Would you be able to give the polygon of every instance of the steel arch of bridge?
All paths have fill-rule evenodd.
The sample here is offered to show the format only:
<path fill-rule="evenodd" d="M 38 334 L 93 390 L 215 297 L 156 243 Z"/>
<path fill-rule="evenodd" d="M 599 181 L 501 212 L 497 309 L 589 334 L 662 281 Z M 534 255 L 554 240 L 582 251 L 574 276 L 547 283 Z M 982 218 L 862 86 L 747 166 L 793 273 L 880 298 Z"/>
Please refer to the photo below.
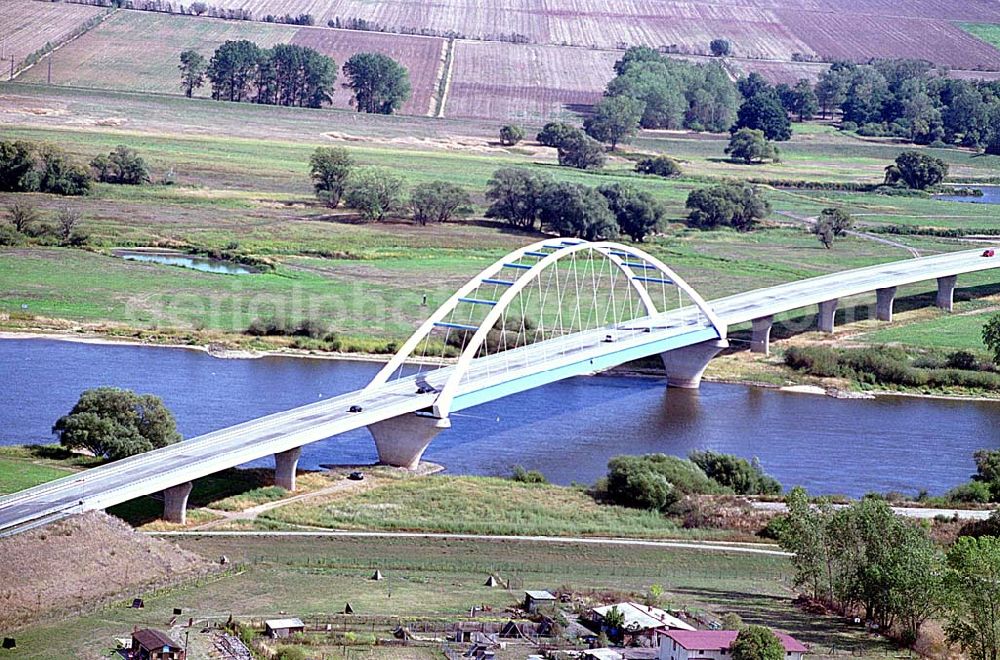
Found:
<path fill-rule="evenodd" d="M 509 288 L 492 305 L 490 312 L 477 324 L 474 334 L 465 346 L 445 384 L 439 391 L 433 407 L 435 416 L 446 418 L 460 382 L 486 340 L 489 332 L 521 292 L 549 267 L 564 258 L 586 251 L 592 251 L 605 257 L 625 276 L 650 318 L 664 311 L 657 308 L 645 285 L 652 280 L 666 282 L 682 291 L 705 317 L 720 339 L 726 338 L 727 327 L 702 297 L 674 271 L 660 260 L 640 249 L 613 242 L 593 242 L 552 238 L 514 250 L 473 277 L 435 311 L 399 349 L 389 362 L 378 373 L 365 389 L 373 389 L 385 384 L 400 369 L 432 331 L 461 304 L 469 301 L 468 295 L 485 284 L 497 283 L 497 277 L 504 269 L 515 267 L 523 270 L 523 274 L 515 280 L 503 283 Z M 522 264 L 522 259 L 537 259 L 533 264 Z M 642 269 L 642 276 L 634 272 L 637 267 Z M 648 277 L 651 271 L 659 277 L 655 278 Z"/>

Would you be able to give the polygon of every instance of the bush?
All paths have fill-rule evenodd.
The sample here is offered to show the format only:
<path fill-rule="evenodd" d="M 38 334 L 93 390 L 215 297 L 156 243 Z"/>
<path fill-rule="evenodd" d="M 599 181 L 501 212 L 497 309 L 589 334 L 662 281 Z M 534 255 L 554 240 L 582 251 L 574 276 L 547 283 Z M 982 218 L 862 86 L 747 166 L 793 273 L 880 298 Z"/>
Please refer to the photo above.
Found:
<path fill-rule="evenodd" d="M 771 477 L 765 474 L 756 460 L 752 463 L 734 455 L 722 454 L 710 451 L 694 451 L 689 454 L 690 461 L 702 469 L 709 478 L 721 487 L 730 489 L 737 494 L 744 495 L 766 494 L 771 495 L 781 494 L 782 490 L 781 484 Z"/>
<path fill-rule="evenodd" d="M 952 502 L 967 503 L 978 503 L 976 504 L 988 503 L 992 501 L 992 496 L 989 484 L 981 481 L 971 481 L 960 485 L 948 491 L 945 495 L 945 499 Z"/>
<path fill-rule="evenodd" d="M 523 128 L 514 124 L 509 124 L 502 127 L 499 132 L 499 137 L 501 145 L 512 146 L 518 143 L 523 139 L 525 134 Z"/>
<path fill-rule="evenodd" d="M 770 519 L 763 529 L 760 530 L 757 535 L 770 540 L 779 541 L 788 529 L 788 516 L 784 514 L 780 514 Z"/>
<path fill-rule="evenodd" d="M 540 471 L 534 470 L 526 470 L 522 465 L 516 465 L 513 469 L 510 479 L 516 482 L 534 484 L 548 484 L 546 477 Z"/>
<path fill-rule="evenodd" d="M 740 231 L 751 231 L 759 220 L 770 214 L 770 205 L 761 192 L 751 185 L 728 182 L 707 188 L 700 188 L 689 193 L 685 207 L 691 210 L 688 215 L 688 223 L 693 227 L 701 229 L 714 229 L 721 226 L 727 226 Z"/>
<path fill-rule="evenodd" d="M 948 368 L 962 370 L 978 370 L 978 361 L 975 355 L 968 351 L 959 350 L 949 354 L 947 358 L 946 364 Z"/>
<path fill-rule="evenodd" d="M 840 367 L 837 355 L 834 350 L 823 347 L 798 347 L 792 346 L 787 349 L 784 355 L 785 364 L 793 369 L 821 377 L 835 377 L 840 375 Z"/>
<path fill-rule="evenodd" d="M 344 198 L 347 206 L 358 210 L 366 221 L 381 221 L 389 214 L 399 209 L 402 205 L 404 183 L 402 178 L 386 168 L 376 167 L 368 167 L 351 173 L 345 185 Z"/>
<path fill-rule="evenodd" d="M 307 660 L 307 656 L 305 652 L 301 647 L 295 646 L 282 646 L 277 649 L 276 655 L 274 656 L 275 660 Z"/>
<path fill-rule="evenodd" d="M 20 244 L 22 239 L 20 235 L 11 225 L 4 224 L 0 226 L 0 246 L 16 246 Z"/>
<path fill-rule="evenodd" d="M 310 171 L 317 197 L 330 207 L 335 207 L 339 204 L 345 185 L 354 163 L 348 151 L 342 147 L 318 147 L 310 157 Z"/>
<path fill-rule="evenodd" d="M 577 131 L 564 139 L 557 148 L 559 164 L 580 169 L 588 169 L 599 168 L 603 166 L 606 158 L 603 145 L 581 131 Z"/>
<path fill-rule="evenodd" d="M 109 154 L 96 157 L 90 162 L 98 182 L 132 185 L 139 185 L 151 182 L 150 174 L 146 163 L 136 150 L 120 144 Z"/>
<path fill-rule="evenodd" d="M 607 493 L 610 500 L 619 505 L 637 508 L 665 511 L 675 504 L 683 495 L 696 494 L 715 494 L 730 492 L 718 486 L 694 462 L 663 454 L 650 454 L 639 456 L 617 456 L 608 463 Z"/>
<path fill-rule="evenodd" d="M 665 177 L 669 177 L 676 176 L 681 174 L 681 169 L 678 163 L 673 159 L 664 155 L 660 155 L 655 157 L 643 159 L 636 164 L 636 172 L 643 174 L 650 174 Z"/>
<path fill-rule="evenodd" d="M 544 146 L 553 147 L 558 147 L 567 137 L 579 132 L 580 129 L 566 123 L 553 121 L 546 123 L 536 137 L 537 141 Z"/>
<path fill-rule="evenodd" d="M 411 192 L 410 205 L 414 219 L 419 224 L 423 226 L 430 222 L 436 222 L 440 223 L 449 221 L 455 214 L 471 212 L 471 200 L 466 192 L 458 186 L 449 182 L 436 181 L 418 184 Z"/>

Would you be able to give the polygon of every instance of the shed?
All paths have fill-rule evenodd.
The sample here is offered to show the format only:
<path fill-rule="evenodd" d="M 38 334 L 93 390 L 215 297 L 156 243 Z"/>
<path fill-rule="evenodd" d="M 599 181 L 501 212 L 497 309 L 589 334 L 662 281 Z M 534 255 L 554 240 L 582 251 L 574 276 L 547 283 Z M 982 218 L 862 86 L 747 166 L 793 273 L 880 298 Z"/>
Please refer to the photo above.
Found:
<path fill-rule="evenodd" d="M 297 633 L 304 632 L 304 624 L 299 618 L 285 618 L 268 620 L 264 622 L 266 635 L 272 638 L 285 638 Z"/>
<path fill-rule="evenodd" d="M 185 660 L 186 652 L 182 647 L 166 634 L 160 631 L 152 629 L 143 629 L 132 633 L 130 656 L 133 660 Z"/>
<path fill-rule="evenodd" d="M 583 651 L 581 657 L 585 660 L 622 660 L 624 655 L 610 648 L 596 648 Z"/>
<path fill-rule="evenodd" d="M 547 591 L 539 591 L 525 591 L 524 609 L 529 612 L 536 612 L 540 606 L 554 604 L 557 600 L 554 595 Z"/>

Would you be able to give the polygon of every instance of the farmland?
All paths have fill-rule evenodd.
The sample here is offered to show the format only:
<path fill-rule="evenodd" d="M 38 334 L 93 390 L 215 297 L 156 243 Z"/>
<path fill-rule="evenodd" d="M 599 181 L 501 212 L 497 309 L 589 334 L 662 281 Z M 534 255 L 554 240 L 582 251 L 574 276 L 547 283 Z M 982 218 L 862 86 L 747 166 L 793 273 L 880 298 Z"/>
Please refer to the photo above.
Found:
<path fill-rule="evenodd" d="M 572 116 L 575 108 L 592 104 L 600 98 L 604 88 L 613 75 L 613 64 L 622 55 L 618 52 L 550 46 L 518 45 L 496 42 L 457 41 L 454 50 L 454 62 L 445 111 L 447 117 L 504 117 L 537 121 L 549 117 Z"/>
<path fill-rule="evenodd" d="M 717 37 L 731 40 L 736 57 L 788 61 L 796 54 L 807 59 L 845 58 L 863 61 L 871 57 L 918 57 L 959 68 L 1000 70 L 1000 52 L 963 32 L 951 22 L 1000 23 L 1000 11 L 995 3 L 978 0 L 943 4 L 925 1 L 901 5 L 885 0 L 869 0 L 852 4 L 849 10 L 833 0 L 781 3 L 770 0 L 731 0 L 709 4 L 642 1 L 609 4 L 606 0 L 517 0 L 502 7 L 486 6 L 471 0 L 447 0 L 429 5 L 388 0 L 339 0 L 318 6 L 313 0 L 218 0 L 210 4 L 227 9 L 249 10 L 256 19 L 275 13 L 312 13 L 319 26 L 334 21 L 362 20 L 375 29 L 393 32 L 431 34 L 479 40 L 521 41 L 529 43 L 615 49 L 625 45 L 670 46 L 686 54 L 707 54 L 709 41 Z"/>
<path fill-rule="evenodd" d="M 16 68 L 30 55 L 49 44 L 55 45 L 74 35 L 90 21 L 97 19 L 108 10 L 85 5 L 74 5 L 37 2 L 33 0 L 4 0 L 0 5 L 0 26 L 4 26 L 0 35 L 0 59 L 6 66 L 0 67 L 3 74 L 3 80 L 7 78 L 9 64 L 12 57 Z"/>

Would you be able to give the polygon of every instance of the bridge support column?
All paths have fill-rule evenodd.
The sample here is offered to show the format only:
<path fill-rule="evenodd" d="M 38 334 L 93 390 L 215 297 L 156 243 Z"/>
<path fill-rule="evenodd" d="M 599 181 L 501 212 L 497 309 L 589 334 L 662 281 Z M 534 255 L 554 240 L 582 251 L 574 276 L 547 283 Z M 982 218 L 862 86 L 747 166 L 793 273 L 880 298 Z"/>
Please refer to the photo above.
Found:
<path fill-rule="evenodd" d="M 876 290 L 876 316 L 877 320 L 882 321 L 891 322 L 893 318 L 893 306 L 897 288 L 895 287 L 881 288 Z"/>
<path fill-rule="evenodd" d="M 193 487 L 193 482 L 187 482 L 163 490 L 164 504 L 164 508 L 163 519 L 168 522 L 182 524 L 186 524 L 186 511 L 188 499 Z"/>
<path fill-rule="evenodd" d="M 818 325 L 820 330 L 827 333 L 834 333 L 834 322 L 838 299 L 834 299 L 819 303 Z"/>
<path fill-rule="evenodd" d="M 275 453 L 275 463 L 274 484 L 289 491 L 295 491 L 297 464 L 302 452 L 302 447 L 298 447 L 279 453 Z"/>
<path fill-rule="evenodd" d="M 730 345 L 726 339 L 708 341 L 678 349 L 661 353 L 661 358 L 665 368 L 668 387 L 695 389 L 699 387 L 703 374 L 712 358 Z"/>
<path fill-rule="evenodd" d="M 450 420 L 415 414 L 409 414 L 388 419 L 369 425 L 368 428 L 374 438 L 380 463 L 415 470 L 423 453 L 433 438 L 442 430 L 451 427 Z"/>
<path fill-rule="evenodd" d="M 953 296 L 957 281 L 957 275 L 943 277 L 937 278 L 938 288 L 936 299 L 936 306 L 949 312 L 953 311 Z"/>
<path fill-rule="evenodd" d="M 767 355 L 769 354 L 769 347 L 770 335 L 773 325 L 773 316 L 770 315 L 752 320 L 752 336 L 750 346 L 751 352 Z"/>

